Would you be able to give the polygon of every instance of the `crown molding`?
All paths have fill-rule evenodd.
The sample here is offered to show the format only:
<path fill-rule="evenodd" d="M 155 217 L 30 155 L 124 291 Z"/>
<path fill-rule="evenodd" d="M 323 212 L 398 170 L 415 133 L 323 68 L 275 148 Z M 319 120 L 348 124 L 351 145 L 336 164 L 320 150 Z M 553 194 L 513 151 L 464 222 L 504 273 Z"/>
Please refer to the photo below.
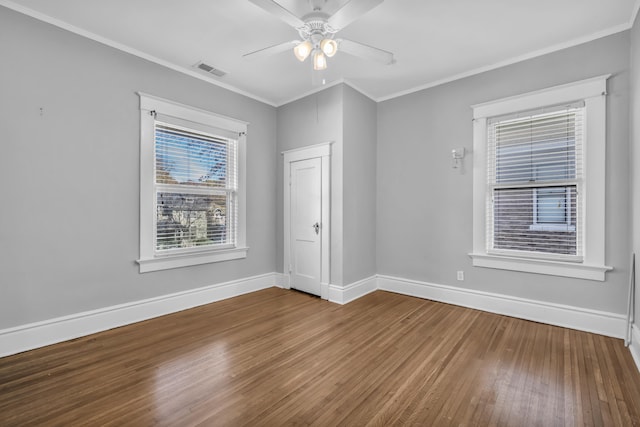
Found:
<path fill-rule="evenodd" d="M 378 102 L 373 96 L 357 86 L 351 81 L 346 79 L 339 79 L 305 92 L 299 95 L 292 98 L 287 99 L 277 104 L 276 107 L 280 107 L 286 105 L 304 98 L 311 95 L 318 93 L 335 86 L 342 84 L 348 86 L 357 92 L 371 100 L 375 102 Z"/>
<path fill-rule="evenodd" d="M 0 0 L 0 5 L 12 10 L 78 35 L 135 56 L 187 75 L 230 91 L 247 97 L 271 106 L 277 106 L 274 102 L 245 91 L 238 88 L 232 85 L 215 80 L 196 71 L 173 63 L 146 53 L 137 49 L 91 32 L 50 16 L 7 0 Z"/>
<path fill-rule="evenodd" d="M 340 84 L 345 84 L 377 103 L 393 99 L 493 70 L 575 46 L 631 29 L 640 10 L 640 0 L 636 0 L 632 12 L 629 22 L 561 43 L 467 71 L 452 75 L 388 95 L 377 97 L 360 88 L 350 80 L 342 78 L 310 90 L 288 99 L 278 102 L 264 98 L 226 83 L 220 82 L 190 69 L 151 55 L 127 45 L 115 41 L 75 26 L 32 9 L 23 6 L 9 0 L 0 0 L 0 5 L 23 14 L 108 46 L 133 55 L 157 64 L 260 102 L 275 107 L 279 107 Z"/>
<path fill-rule="evenodd" d="M 589 35 L 577 38 L 542 49 L 537 50 L 478 68 L 450 76 L 405 90 L 394 93 L 386 96 L 375 98 L 375 102 L 382 102 L 438 86 L 458 80 L 514 64 L 579 45 L 615 34 L 628 30 L 632 27 L 632 23 L 626 23 L 601 31 L 593 33 Z M 640 0 L 637 1 L 640 6 Z"/>
<path fill-rule="evenodd" d="M 629 22 L 629 28 L 632 28 L 637 18 L 638 13 L 640 9 L 640 0 L 636 0 L 632 13 L 631 18 Z"/>

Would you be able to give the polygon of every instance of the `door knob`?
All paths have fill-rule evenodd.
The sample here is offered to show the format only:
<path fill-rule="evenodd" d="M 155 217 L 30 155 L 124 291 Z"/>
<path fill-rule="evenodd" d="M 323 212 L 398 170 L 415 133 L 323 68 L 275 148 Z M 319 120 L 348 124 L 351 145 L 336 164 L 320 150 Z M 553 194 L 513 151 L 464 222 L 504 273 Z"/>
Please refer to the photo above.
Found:
<path fill-rule="evenodd" d="M 317 222 L 312 226 L 315 230 L 316 234 L 319 234 L 319 230 L 320 226 L 318 222 Z"/>

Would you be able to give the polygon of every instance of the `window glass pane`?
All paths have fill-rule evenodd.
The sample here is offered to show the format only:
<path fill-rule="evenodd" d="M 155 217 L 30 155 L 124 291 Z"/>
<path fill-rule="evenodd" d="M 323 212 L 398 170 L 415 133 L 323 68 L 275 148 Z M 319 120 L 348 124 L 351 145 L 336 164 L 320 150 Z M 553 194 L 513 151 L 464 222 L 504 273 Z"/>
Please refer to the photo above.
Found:
<path fill-rule="evenodd" d="M 495 189 L 493 193 L 493 249 L 525 251 L 569 255 L 576 255 L 577 251 L 576 214 L 576 186 L 571 187 L 541 188 Z M 563 213 L 557 207 L 559 203 L 562 207 Z"/>
<path fill-rule="evenodd" d="M 574 179 L 576 175 L 576 132 L 581 131 L 576 125 L 575 113 L 561 112 L 544 114 L 495 123 L 494 133 L 495 141 L 496 183 L 545 182 L 556 180 Z"/>
<path fill-rule="evenodd" d="M 517 189 L 515 190 L 494 190 L 494 248 L 499 249 L 526 249 L 526 243 L 530 225 L 533 224 L 533 189 Z"/>
<path fill-rule="evenodd" d="M 542 188 L 537 190 L 537 196 L 536 200 L 537 206 L 537 223 L 566 224 L 568 219 L 567 216 L 567 193 L 566 188 Z"/>
<path fill-rule="evenodd" d="M 162 184 L 181 184 L 217 187 L 225 187 L 227 183 L 228 141 L 212 136 L 176 128 L 156 122 L 155 136 L 156 166 L 156 182 Z"/>
<path fill-rule="evenodd" d="M 188 248 L 232 243 L 228 227 L 227 214 L 228 198 L 227 194 L 215 195 L 199 195 L 161 192 L 157 192 L 157 212 L 156 217 L 157 223 L 156 250 L 164 250 L 180 248 Z"/>

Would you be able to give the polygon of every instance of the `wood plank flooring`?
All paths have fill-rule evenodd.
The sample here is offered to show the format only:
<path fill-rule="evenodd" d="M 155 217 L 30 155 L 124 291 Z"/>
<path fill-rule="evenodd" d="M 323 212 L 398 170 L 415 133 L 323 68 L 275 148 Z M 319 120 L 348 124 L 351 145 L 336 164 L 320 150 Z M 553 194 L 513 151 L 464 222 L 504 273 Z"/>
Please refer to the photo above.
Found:
<path fill-rule="evenodd" d="M 387 426 L 396 425 L 445 426 L 640 426 L 640 375 L 621 340 L 541 324 L 410 297 L 378 291 L 342 307 L 295 291 L 273 288 L 40 349 L 0 359 L 0 426 L 60 425 L 269 426 L 296 425 L 339 426 Z"/>

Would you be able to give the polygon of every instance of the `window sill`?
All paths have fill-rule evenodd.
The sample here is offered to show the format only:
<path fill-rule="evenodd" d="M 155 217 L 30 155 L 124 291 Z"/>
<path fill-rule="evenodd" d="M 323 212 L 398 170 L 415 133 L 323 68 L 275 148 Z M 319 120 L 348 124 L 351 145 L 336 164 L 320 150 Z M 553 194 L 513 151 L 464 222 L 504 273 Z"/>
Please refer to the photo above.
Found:
<path fill-rule="evenodd" d="M 600 281 L 605 281 L 605 273 L 613 269 L 612 267 L 602 265 L 590 265 L 582 263 L 577 263 L 537 259 L 521 258 L 506 256 L 492 255 L 481 253 L 472 253 L 468 255 L 472 258 L 472 266 L 516 271 L 558 276 Z"/>
<path fill-rule="evenodd" d="M 572 225 L 568 226 L 565 224 L 533 224 L 529 226 L 529 231 L 538 231 L 561 232 L 575 232 L 576 230 L 575 226 Z"/>
<path fill-rule="evenodd" d="M 246 258 L 248 250 L 247 247 L 219 250 L 209 252 L 193 253 L 142 259 L 136 261 L 139 265 L 139 272 L 142 273 L 177 268 L 202 264 L 219 262 L 237 259 Z"/>

